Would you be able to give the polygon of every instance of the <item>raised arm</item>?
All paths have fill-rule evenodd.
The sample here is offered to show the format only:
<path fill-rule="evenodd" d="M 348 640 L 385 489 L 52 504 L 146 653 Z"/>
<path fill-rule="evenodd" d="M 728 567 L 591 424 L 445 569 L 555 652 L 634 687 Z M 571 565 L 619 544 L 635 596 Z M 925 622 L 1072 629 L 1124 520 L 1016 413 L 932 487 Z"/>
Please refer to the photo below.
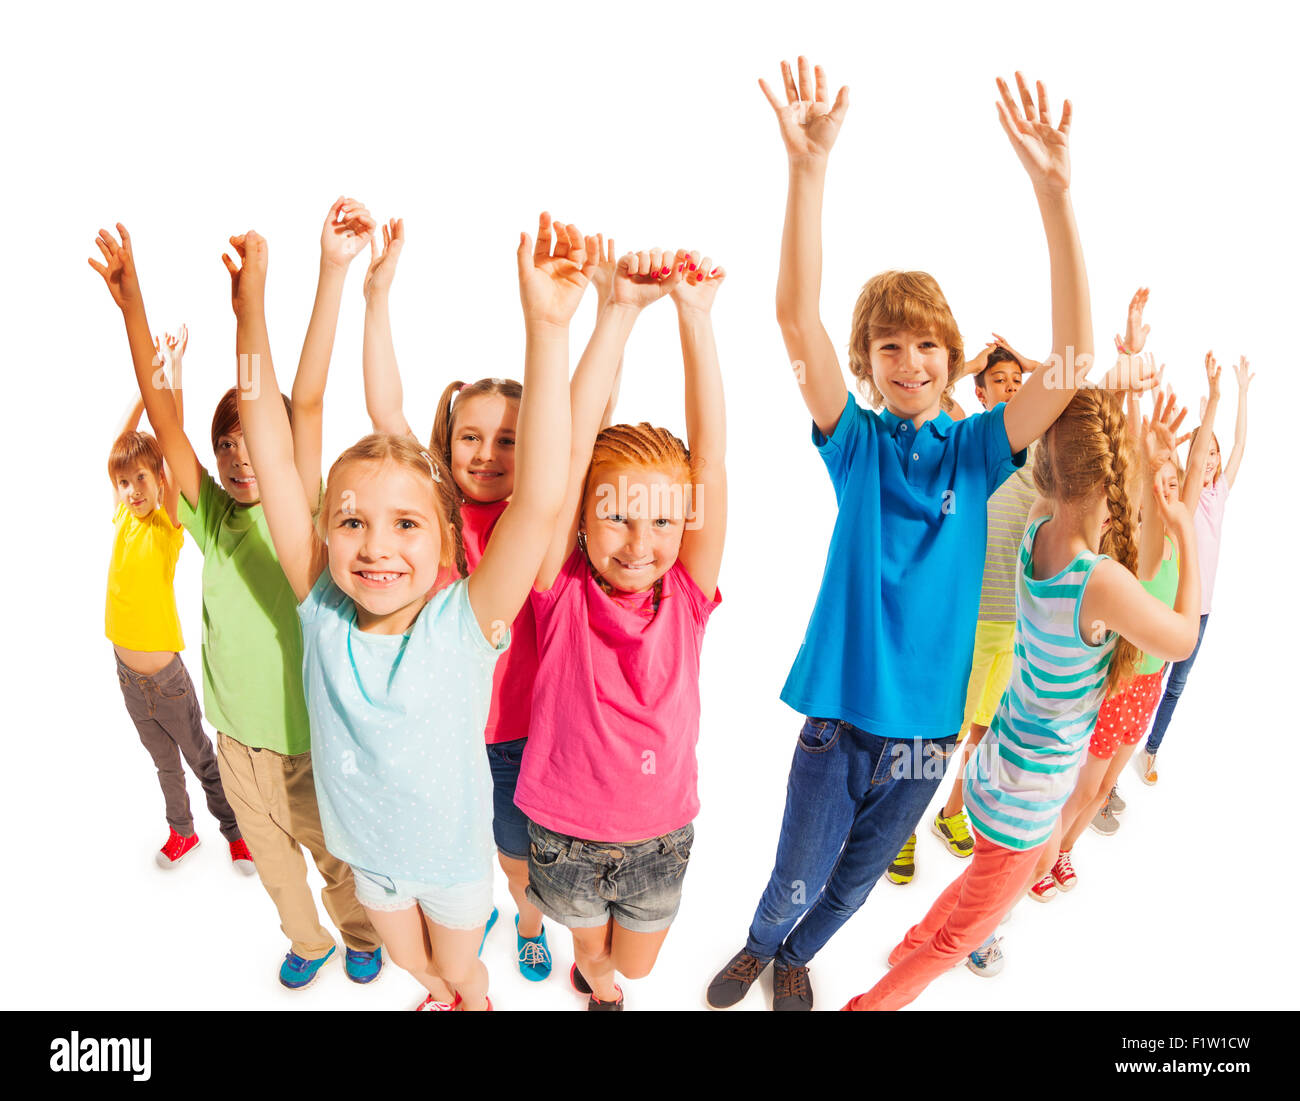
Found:
<path fill-rule="evenodd" d="M 322 457 L 323 401 L 345 280 L 349 265 L 373 237 L 375 222 L 364 205 L 354 199 L 341 196 L 332 204 L 322 229 L 318 286 L 291 393 L 293 416 L 292 429 L 295 462 L 307 499 L 315 503 L 319 493 Z"/>
<path fill-rule="evenodd" d="M 117 223 L 120 241 L 107 231 L 101 229 L 96 242 L 104 258 L 103 264 L 89 258 L 90 264 L 103 278 L 115 303 L 122 312 L 138 386 L 149 420 L 156 434 L 165 459 L 180 491 L 191 505 L 197 504 L 201 480 L 202 468 L 180 422 L 171 395 L 166 389 L 162 366 L 155 362 L 153 343 L 136 272 L 130 236 L 122 224 Z"/>
<path fill-rule="evenodd" d="M 1234 369 L 1238 383 L 1238 399 L 1233 448 L 1224 469 L 1224 475 L 1230 488 L 1233 486 L 1245 450 L 1247 427 L 1247 399 L 1248 387 L 1254 376 L 1249 372 L 1249 362 L 1243 355 Z"/>
<path fill-rule="evenodd" d="M 670 292 L 682 280 L 686 254 L 682 251 L 650 250 L 624 256 L 618 263 L 611 293 L 598 312 L 595 328 L 569 385 L 572 431 L 563 502 L 535 580 L 537 590 L 548 590 L 575 546 L 581 515 L 583 489 L 595 442 L 619 362 L 633 326 L 642 309 Z"/>
<path fill-rule="evenodd" d="M 1024 112 L 1017 104 L 1004 80 L 997 78 L 1000 99 L 997 105 L 999 120 L 1032 183 L 1047 239 L 1050 264 L 1053 332 L 1051 370 L 1034 371 L 1005 409 L 1005 429 L 1013 454 L 1039 438 L 1064 410 L 1091 365 L 1093 356 L 1089 292 L 1084 260 L 1069 193 L 1070 171 L 1068 136 L 1072 115 L 1070 100 L 1065 101 L 1058 126 L 1053 127 L 1044 84 L 1037 82 L 1037 106 L 1021 73 L 1015 75 Z"/>
<path fill-rule="evenodd" d="M 1192 653 L 1198 637 L 1200 613 L 1200 579 L 1196 553 L 1196 542 L 1190 514 L 1182 502 L 1168 495 L 1163 485 L 1156 483 L 1155 493 L 1158 524 L 1171 534 L 1179 548 L 1180 560 L 1177 595 L 1172 610 L 1146 591 L 1134 576 L 1118 562 L 1108 559 L 1098 564 L 1089 580 L 1080 608 L 1080 622 L 1098 623 L 1119 633 L 1145 653 L 1165 661 L 1183 660 Z"/>
<path fill-rule="evenodd" d="M 253 231 L 229 239 L 243 264 L 238 267 L 226 253 L 222 257 L 232 278 L 232 302 L 237 321 L 236 350 L 239 364 L 238 409 L 245 442 L 258 483 L 262 505 L 279 563 L 299 602 L 305 599 L 325 566 L 324 546 L 314 532 L 310 506 L 295 464 L 293 438 L 272 363 L 264 306 L 268 251 L 266 241 Z"/>
<path fill-rule="evenodd" d="M 1213 439 L 1213 428 L 1220 396 L 1220 381 L 1221 369 L 1210 350 L 1206 355 L 1205 362 L 1208 390 L 1208 395 L 1202 413 L 1201 422 L 1189 452 L 1186 467 L 1186 475 L 1181 495 L 1182 502 L 1190 508 L 1196 507 L 1205 482 L 1205 469 Z"/>
<path fill-rule="evenodd" d="M 685 406 L 688 446 L 696 478 L 691 493 L 691 507 L 679 554 L 681 562 L 704 595 L 711 600 L 716 591 L 726 532 L 727 506 L 727 483 L 725 462 L 726 420 L 722 378 L 711 319 L 711 310 L 716 293 L 726 275 L 725 270 L 691 251 L 683 279 L 672 292 L 677 309 L 685 375 Z"/>
<path fill-rule="evenodd" d="M 1116 349 L 1120 354 L 1135 355 L 1142 351 L 1151 327 L 1143 322 L 1143 313 L 1149 297 L 1149 289 L 1144 287 L 1138 289 L 1131 298 L 1126 317 L 1126 329 L 1124 337 L 1115 336 Z"/>
<path fill-rule="evenodd" d="M 403 397 L 401 380 L 393 342 L 389 310 L 389 293 L 404 242 L 404 224 L 402 219 L 391 219 L 383 227 L 383 249 L 381 253 L 373 234 L 370 241 L 371 257 L 364 284 L 366 304 L 363 343 L 363 374 L 367 410 L 375 432 L 414 436 L 402 410 Z"/>
<path fill-rule="evenodd" d="M 183 429 L 184 423 L 183 392 L 183 356 L 187 348 L 188 338 L 188 328 L 183 322 L 177 334 L 165 333 L 161 342 L 155 337 L 155 351 L 157 360 L 165 363 L 165 381 L 171 395 L 179 426 Z M 179 497 L 180 490 L 168 464 L 164 459 L 165 491 L 163 501 L 165 509 L 175 526 L 180 526 Z"/>
<path fill-rule="evenodd" d="M 599 262 L 593 270 L 591 280 L 597 296 L 598 313 L 611 294 L 617 261 L 614 239 L 605 240 L 602 233 L 597 235 Z M 621 382 L 624 360 L 620 354 L 604 412 L 599 427 L 601 431 L 612 424 Z"/>
<path fill-rule="evenodd" d="M 568 377 L 568 324 L 584 293 L 597 258 L 596 238 L 583 238 L 575 225 L 555 226 L 558 238 L 552 251 L 551 220 L 542 214 L 535 249 L 527 234 L 521 234 L 517 257 L 520 292 L 526 330 L 525 372 L 516 439 L 516 474 L 514 494 L 492 533 L 481 561 L 468 580 L 469 600 L 482 631 L 495 644 L 503 626 L 513 622 L 529 593 L 553 533 L 565 495 L 571 428 Z"/>
<path fill-rule="evenodd" d="M 1156 485 L 1161 471 L 1176 455 L 1176 433 L 1186 415 L 1186 410 L 1178 408 L 1175 393 L 1157 393 L 1152 417 L 1148 420 L 1139 416 L 1138 431 L 1142 494 L 1142 520 L 1140 529 L 1137 578 L 1141 581 L 1150 581 L 1157 575 L 1164 553 L 1165 530 L 1160 518 L 1162 514 L 1156 496 Z M 1139 396 L 1130 393 L 1129 402 L 1135 406 Z"/>
<path fill-rule="evenodd" d="M 787 102 L 783 106 L 761 78 L 759 84 L 776 114 L 788 157 L 788 191 L 776 299 L 777 320 L 804 400 L 820 432 L 830 436 L 847 404 L 848 392 L 834 346 L 820 319 L 820 295 L 822 264 L 821 219 L 828 157 L 848 108 L 848 87 L 840 87 L 833 105 L 829 102 L 825 75 L 820 66 L 811 68 L 803 56 L 798 58 L 798 83 L 788 62 L 781 62 Z"/>

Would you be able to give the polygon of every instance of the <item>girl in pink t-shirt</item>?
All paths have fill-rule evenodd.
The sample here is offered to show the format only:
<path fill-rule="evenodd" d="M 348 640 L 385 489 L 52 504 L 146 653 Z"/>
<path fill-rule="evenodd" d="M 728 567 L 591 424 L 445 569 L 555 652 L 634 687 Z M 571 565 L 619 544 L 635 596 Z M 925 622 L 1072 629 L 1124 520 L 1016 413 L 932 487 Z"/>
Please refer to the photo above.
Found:
<path fill-rule="evenodd" d="M 452 382 L 443 391 L 436 412 L 428 450 L 445 462 L 459 491 L 459 527 L 462 543 L 456 566 L 440 570 L 435 591 L 476 569 L 496 525 L 514 493 L 516 429 L 523 387 L 513 379 L 485 378 L 472 383 Z M 494 788 L 493 832 L 499 860 L 516 906 L 517 963 L 524 978 L 538 982 L 548 977 L 552 966 L 541 911 L 528 900 L 528 821 L 514 803 L 515 788 L 529 728 L 530 707 L 537 668 L 536 629 L 532 607 L 526 602 L 511 627 L 511 646 L 495 667 L 491 704 L 485 735 Z M 402 386 L 391 333 L 388 298 L 404 239 L 404 222 L 392 218 L 383 228 L 383 249 L 371 238 L 371 260 L 364 286 L 366 302 L 363 361 L 367 408 L 375 431 L 415 436 L 402 413 Z M 598 291 L 612 280 L 613 256 L 600 236 L 601 262 L 591 280 Z M 494 908 L 486 927 L 489 931 L 499 915 Z M 543 233 L 550 228 L 549 216 L 543 215 Z M 614 398 L 604 413 L 609 418 Z"/>
<path fill-rule="evenodd" d="M 720 599 L 717 584 L 726 523 L 725 424 L 722 384 L 709 311 L 725 273 L 694 253 L 654 251 L 623 256 L 599 308 L 596 327 L 571 384 L 573 431 L 568 497 L 532 596 L 540 658 L 527 747 L 515 801 L 531 820 L 528 899 L 573 933 L 575 961 L 570 980 L 594 1010 L 623 1008 L 615 972 L 634 979 L 649 974 L 677 911 L 698 809 L 695 750 L 699 731 L 699 663 L 705 625 Z M 690 450 L 668 430 L 644 424 L 597 429 L 623 347 L 640 310 L 670 292 L 677 306 L 685 370 L 685 414 Z"/>
<path fill-rule="evenodd" d="M 1173 665 L 1143 753 L 1137 761 L 1144 783 L 1154 785 L 1158 779 L 1156 756 L 1181 695 L 1189 672 L 1196 659 L 1208 620 L 1218 560 L 1223 517 L 1229 492 L 1237 476 L 1246 443 L 1248 387 L 1254 376 L 1250 373 L 1248 361 L 1243 355 L 1234 369 L 1238 383 L 1238 402 L 1233 449 L 1226 466 L 1222 465 L 1218 442 L 1212 430 L 1220 395 L 1219 382 L 1220 370 L 1211 351 L 1205 358 L 1209 393 L 1198 429 L 1192 434 L 1186 469 L 1189 482 L 1201 477 L 1202 487 L 1194 516 L 1201 576 L 1201 624 L 1197 647 L 1186 660 Z"/>

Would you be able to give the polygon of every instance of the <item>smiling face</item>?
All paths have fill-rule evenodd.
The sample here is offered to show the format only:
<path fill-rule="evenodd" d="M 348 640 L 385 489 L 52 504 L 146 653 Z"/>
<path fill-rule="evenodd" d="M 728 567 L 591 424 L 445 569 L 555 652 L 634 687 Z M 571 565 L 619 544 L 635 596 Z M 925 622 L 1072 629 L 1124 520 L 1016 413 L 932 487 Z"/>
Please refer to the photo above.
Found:
<path fill-rule="evenodd" d="M 506 499 L 513 493 L 514 485 L 516 427 L 518 418 L 518 402 L 497 393 L 485 393 L 466 398 L 456 404 L 450 446 L 451 466 L 454 481 L 466 497 L 485 504 Z"/>
<path fill-rule="evenodd" d="M 1168 499 L 1172 501 L 1177 499 L 1180 492 L 1178 471 L 1173 462 L 1166 462 L 1157 473 L 1156 478 L 1157 484 L 1163 486 Z"/>
<path fill-rule="evenodd" d="M 1210 447 L 1203 473 L 1203 487 L 1209 487 L 1213 484 L 1220 468 L 1220 453 L 1217 441 L 1212 437 Z"/>
<path fill-rule="evenodd" d="M 162 484 L 152 470 L 143 464 L 137 464 L 133 469 L 127 468 L 117 471 L 115 475 L 115 483 L 118 499 L 130 509 L 137 519 L 143 519 L 150 515 L 161 502 L 163 489 Z"/>
<path fill-rule="evenodd" d="M 676 562 L 681 546 L 688 503 L 687 487 L 664 471 L 624 466 L 603 466 L 589 487 L 583 513 L 587 555 L 595 571 L 614 588 L 627 592 L 643 592 L 655 584 Z"/>
<path fill-rule="evenodd" d="M 260 499 L 257 482 L 248 455 L 241 429 L 235 429 L 217 438 L 216 455 L 219 478 L 226 491 L 240 504 L 251 505 L 258 503 Z"/>
<path fill-rule="evenodd" d="M 886 407 L 899 418 L 912 420 L 930 419 L 939 413 L 943 393 L 948 384 L 949 351 L 932 332 L 900 331 L 875 336 L 870 340 L 869 353 L 872 379 L 883 396 Z"/>
<path fill-rule="evenodd" d="M 357 604 L 360 629 L 382 633 L 403 633 L 414 620 L 436 580 L 448 541 L 430 476 L 398 462 L 360 460 L 347 462 L 332 472 L 326 506 L 329 511 L 324 525 L 332 580 Z"/>
<path fill-rule="evenodd" d="M 1019 365 L 1011 361 L 1001 361 L 987 368 L 983 373 L 983 385 L 976 385 L 976 396 L 986 410 L 991 409 L 1000 402 L 1008 402 L 1019 390 L 1023 381 L 1023 374 Z"/>

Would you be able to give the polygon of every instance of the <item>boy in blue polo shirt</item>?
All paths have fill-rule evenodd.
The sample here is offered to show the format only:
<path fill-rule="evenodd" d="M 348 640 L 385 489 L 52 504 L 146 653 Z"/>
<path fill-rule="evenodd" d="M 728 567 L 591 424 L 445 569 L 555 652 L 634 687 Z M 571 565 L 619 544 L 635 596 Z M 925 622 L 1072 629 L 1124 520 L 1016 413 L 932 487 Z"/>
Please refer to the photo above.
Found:
<path fill-rule="evenodd" d="M 781 698 L 807 716 L 795 751 L 774 870 L 754 915 L 746 945 L 711 982 L 707 1000 L 715 1009 L 734 1005 L 774 959 L 774 1010 L 810 1010 L 814 1001 L 806 965 L 863 902 L 921 816 L 942 778 L 960 726 L 978 612 L 988 497 L 1025 458 L 1024 449 L 1048 428 L 1068 403 L 1091 362 L 1091 324 L 1086 274 L 1069 198 L 1068 100 L 1058 127 L 1052 127 L 1041 83 L 1037 107 L 1020 73 L 1016 78 L 1024 116 L 1000 79 L 999 118 L 1033 184 L 1048 240 L 1052 281 L 1053 357 L 1009 403 L 957 422 L 940 409 L 964 363 L 960 333 L 937 282 L 923 272 L 886 272 L 871 278 L 856 302 L 850 346 L 850 370 L 883 412 L 862 409 L 847 390 L 832 342 L 819 319 L 821 207 L 828 156 L 848 107 L 847 87 L 830 104 L 823 72 L 798 59 L 798 84 L 787 62 L 782 67 L 788 102 L 784 105 L 759 81 L 778 117 L 789 160 L 789 191 L 777 294 L 777 317 L 814 425 L 812 434 L 836 490 L 838 515 L 813 616 Z"/>

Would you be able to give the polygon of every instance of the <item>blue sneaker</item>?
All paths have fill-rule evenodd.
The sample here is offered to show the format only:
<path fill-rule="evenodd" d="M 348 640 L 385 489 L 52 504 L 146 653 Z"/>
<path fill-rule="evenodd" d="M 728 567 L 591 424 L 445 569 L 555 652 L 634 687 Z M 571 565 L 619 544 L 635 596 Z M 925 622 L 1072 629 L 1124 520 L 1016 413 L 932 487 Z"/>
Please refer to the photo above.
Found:
<path fill-rule="evenodd" d="M 982 977 L 991 977 L 997 974 L 1002 970 L 1004 962 L 1004 956 L 1000 946 L 1002 938 L 990 935 L 976 950 L 970 953 L 968 958 L 965 962 L 967 967 L 974 973 Z"/>
<path fill-rule="evenodd" d="M 334 953 L 336 947 L 332 946 L 328 953 L 319 959 L 307 960 L 299 956 L 291 950 L 286 955 L 279 972 L 279 980 L 282 985 L 291 990 L 301 990 L 312 984 L 322 966 Z"/>
<path fill-rule="evenodd" d="M 551 974 L 552 964 L 544 927 L 537 937 L 526 938 L 517 934 L 517 958 L 520 971 L 525 979 L 536 982 L 546 979 Z M 515 924 L 518 930 L 519 915 L 516 915 Z"/>
<path fill-rule="evenodd" d="M 378 976 L 382 967 L 382 951 L 378 948 L 373 951 L 360 951 L 347 948 L 345 954 L 345 972 L 348 979 L 359 984 L 371 983 Z"/>
<path fill-rule="evenodd" d="M 478 952 L 479 956 L 481 956 L 486 937 L 496 922 L 499 916 L 498 908 L 494 907 L 486 924 Z"/>

